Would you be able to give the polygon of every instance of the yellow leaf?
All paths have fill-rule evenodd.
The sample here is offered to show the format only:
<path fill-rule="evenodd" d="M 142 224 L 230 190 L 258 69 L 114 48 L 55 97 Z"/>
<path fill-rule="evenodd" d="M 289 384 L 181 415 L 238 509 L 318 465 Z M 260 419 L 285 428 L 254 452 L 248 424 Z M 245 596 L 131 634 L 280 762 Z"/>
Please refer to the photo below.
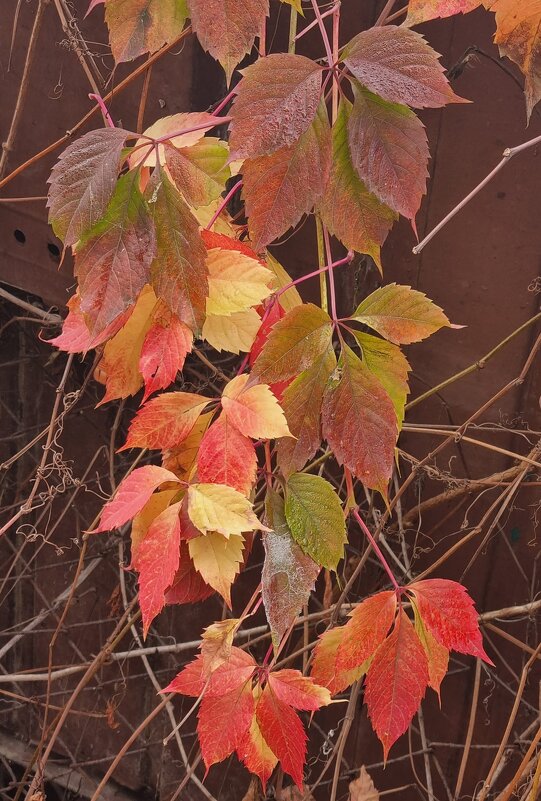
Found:
<path fill-rule="evenodd" d="M 223 199 L 221 197 L 206 206 L 196 208 L 191 210 L 198 221 L 201 227 L 205 229 L 210 223 Z M 213 224 L 212 229 L 213 232 L 229 236 L 235 239 L 236 235 L 236 230 L 232 224 L 231 219 L 225 208 Z"/>
<path fill-rule="evenodd" d="M 274 290 L 278 290 L 290 284 L 292 280 L 288 273 L 278 261 L 267 251 L 266 259 L 268 267 L 274 272 L 274 278 L 272 286 Z M 279 296 L 279 303 L 286 312 L 297 306 L 302 304 L 302 300 L 300 295 L 295 286 L 292 286 Z"/>
<path fill-rule="evenodd" d="M 236 576 L 240 570 L 240 566 L 243 560 L 244 538 L 239 534 L 231 535 L 228 539 L 215 531 L 210 531 L 206 534 L 190 540 L 188 544 L 190 555 L 196 569 L 207 583 L 221 595 L 230 606 L 230 588 Z"/>
<path fill-rule="evenodd" d="M 131 561 L 133 562 L 137 548 L 145 536 L 150 526 L 156 517 L 162 513 L 171 503 L 173 498 L 178 494 L 179 488 L 164 491 L 153 494 L 139 513 L 135 515 L 132 521 L 131 532 Z"/>
<path fill-rule="evenodd" d="M 210 128 L 214 118 L 206 112 L 198 112 L 188 113 L 184 112 L 159 119 L 144 131 L 144 136 L 157 139 L 183 129 L 189 129 L 208 122 Z M 134 150 L 128 159 L 130 168 L 141 164 L 145 167 L 156 167 L 156 155 L 154 147 L 149 153 L 149 147 L 153 144 L 144 138 L 140 138 L 135 142 Z M 183 148 L 189 147 L 197 143 L 205 136 L 206 130 L 201 129 L 176 136 L 169 141 L 174 147 Z M 158 147 L 161 165 L 166 162 L 164 147 L 162 143 Z"/>
<path fill-rule="evenodd" d="M 202 635 L 202 640 L 200 648 L 205 665 L 205 673 L 210 674 L 230 658 L 233 641 L 235 633 L 240 624 L 240 619 L 229 619 L 229 618 L 212 624 L 205 629 Z"/>
<path fill-rule="evenodd" d="M 272 290 L 268 287 L 273 277 L 271 271 L 266 268 L 257 260 L 235 250 L 227 250 L 219 248 L 211 248 L 208 252 L 207 265 L 209 273 L 209 294 L 207 298 L 206 307 L 207 314 L 224 315 L 230 315 L 257 305 L 271 294 Z"/>
<path fill-rule="evenodd" d="M 150 286 L 146 285 L 141 292 L 133 311 L 126 323 L 120 330 L 105 346 L 103 357 L 99 366 L 101 379 L 106 385 L 106 393 L 101 403 L 118 398 L 125 398 L 138 392 L 144 383 L 139 367 L 141 351 L 145 337 L 152 324 L 152 312 L 157 302 L 156 295 Z"/>
<path fill-rule="evenodd" d="M 252 509 L 252 505 L 240 492 L 226 485 L 218 484 L 199 483 L 191 485 L 188 490 L 188 514 L 195 527 L 204 533 L 211 532 L 217 532 L 227 537 L 256 529 L 268 530 L 257 518 Z"/>
<path fill-rule="evenodd" d="M 242 374 L 232 379 L 223 390 L 222 405 L 224 412 L 232 424 L 244 435 L 257 439 L 267 439 L 291 436 L 284 413 L 268 385 L 260 384 L 245 388 L 250 375 Z"/>
<path fill-rule="evenodd" d="M 214 348 L 219 351 L 224 350 L 231 353 L 248 352 L 251 348 L 261 324 L 261 320 L 255 309 L 251 308 L 244 311 L 236 312 L 228 316 L 222 315 L 207 315 L 202 331 L 202 337 Z"/>

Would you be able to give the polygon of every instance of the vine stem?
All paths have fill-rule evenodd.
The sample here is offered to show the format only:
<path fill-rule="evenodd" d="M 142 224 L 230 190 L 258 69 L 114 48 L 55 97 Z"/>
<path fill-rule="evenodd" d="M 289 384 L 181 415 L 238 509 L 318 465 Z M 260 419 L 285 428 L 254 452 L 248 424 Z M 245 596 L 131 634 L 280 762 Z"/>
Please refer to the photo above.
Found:
<path fill-rule="evenodd" d="M 323 225 L 323 234 L 324 238 L 327 262 L 328 262 L 329 283 L 331 307 L 331 315 L 334 322 L 337 323 L 338 319 L 337 311 L 336 296 L 333 268 L 331 247 L 330 240 L 327 228 Z"/>
<path fill-rule="evenodd" d="M 222 212 L 225 208 L 232 197 L 242 188 L 243 183 L 242 179 L 233 186 L 223 199 L 219 205 L 215 213 L 207 225 L 205 230 L 210 230 Z"/>
<path fill-rule="evenodd" d="M 541 136 L 538 136 L 513 148 L 508 147 L 503 151 L 503 155 L 501 160 L 485 178 L 442 219 L 412 250 L 415 255 L 419 254 L 441 229 L 479 193 L 503 168 L 513 157 L 541 143 Z"/>
<path fill-rule="evenodd" d="M 329 66 L 332 70 L 334 63 L 332 49 L 322 16 L 318 4 L 318 0 L 311 0 L 312 5 L 314 12 L 322 37 L 326 53 Z"/>
<path fill-rule="evenodd" d="M 96 102 L 100 108 L 105 121 L 108 127 L 112 128 L 116 127 L 109 112 L 105 103 L 103 99 L 99 94 L 95 93 L 89 93 L 88 97 Z"/>
<path fill-rule="evenodd" d="M 359 514 L 358 509 L 354 508 L 352 512 L 361 529 L 369 541 L 371 546 L 390 579 L 396 593 L 400 594 L 400 587 L 387 561 L 375 539 Z"/>

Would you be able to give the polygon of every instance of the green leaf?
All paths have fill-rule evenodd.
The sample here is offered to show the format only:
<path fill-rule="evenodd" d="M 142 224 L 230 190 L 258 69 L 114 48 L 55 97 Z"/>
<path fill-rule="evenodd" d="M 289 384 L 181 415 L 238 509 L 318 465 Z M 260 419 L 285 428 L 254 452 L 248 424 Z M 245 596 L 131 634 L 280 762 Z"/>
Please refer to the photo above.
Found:
<path fill-rule="evenodd" d="M 324 396 L 322 414 L 322 425 L 323 433 L 338 462 L 346 466 L 369 488 L 378 489 L 386 498 L 388 482 L 391 476 L 394 458 L 394 450 L 398 433 L 395 409 L 389 396 L 378 379 L 348 346 L 344 344 L 338 367 L 340 377 L 329 385 Z"/>
<path fill-rule="evenodd" d="M 318 206 L 322 221 L 328 228 L 346 247 L 371 256 L 380 268 L 380 249 L 397 215 L 374 196 L 360 179 L 353 166 L 350 148 L 348 141 L 348 128 L 352 105 L 347 99 L 342 98 L 340 104 L 337 118 L 333 127 L 333 160 L 330 177 L 322 200 Z"/>
<path fill-rule="evenodd" d="M 164 144 L 167 167 L 177 188 L 184 196 L 189 205 L 195 208 L 208 205 L 219 198 L 225 189 L 225 185 L 231 174 L 227 163 L 229 156 L 229 151 L 226 143 L 214 137 L 204 137 L 200 141 L 189 147 L 178 149 L 170 145 Z"/>
<path fill-rule="evenodd" d="M 429 154 L 426 132 L 421 121 L 407 106 L 388 102 L 365 89 L 357 81 L 352 81 L 354 101 L 348 125 L 349 142 L 353 166 L 370 191 L 391 208 L 410 219 L 415 217 L 426 189 L 427 165 Z"/>
<path fill-rule="evenodd" d="M 158 168 L 154 172 L 147 188 L 149 203 L 156 226 L 158 249 L 156 258 L 151 266 L 151 282 L 158 298 L 161 298 L 178 317 L 195 332 L 199 331 L 203 324 L 208 290 L 208 279 L 206 263 L 206 249 L 200 236 L 198 223 L 181 195 L 162 169 Z"/>
<path fill-rule="evenodd" d="M 331 135 L 326 107 L 322 101 L 318 113 L 310 126 L 293 145 L 279 149 L 272 154 L 245 160 L 242 170 L 244 184 L 243 189 L 249 226 L 254 249 L 258 252 L 298 223 L 303 214 L 309 213 L 322 196 L 331 169 Z"/>
<path fill-rule="evenodd" d="M 282 405 L 292 437 L 283 437 L 277 441 L 277 457 L 278 465 L 285 476 L 303 468 L 308 459 L 312 458 L 321 444 L 321 410 L 324 390 L 332 373 L 336 367 L 336 357 L 333 349 L 330 345 L 308 370 L 303 371 L 286 389 L 282 397 Z"/>
<path fill-rule="evenodd" d="M 156 239 L 154 227 L 148 213 L 148 207 L 138 188 L 139 172 L 131 172 L 119 178 L 104 216 L 85 236 L 78 244 L 75 255 L 75 272 L 79 281 L 80 307 L 89 331 L 93 336 L 97 336 L 121 314 L 134 304 L 143 286 L 148 282 L 150 266 L 156 251 Z"/>
<path fill-rule="evenodd" d="M 346 536 L 345 520 L 339 497 L 329 482 L 319 476 L 302 473 L 294 473 L 288 480 L 286 490 L 285 515 L 293 537 L 307 555 L 319 564 L 334 571 L 342 557 Z"/>
<path fill-rule="evenodd" d="M 392 400 L 397 417 L 398 428 L 400 432 L 403 422 L 406 399 L 409 391 L 408 376 L 411 368 L 400 348 L 384 340 L 365 333 L 354 332 L 356 338 L 361 350 L 364 363 L 380 382 Z"/>
<path fill-rule="evenodd" d="M 392 283 L 376 290 L 361 302 L 351 319 L 368 326 L 395 344 L 409 344 L 426 338 L 441 328 L 452 326 L 440 307 L 427 298 L 425 294 L 408 286 Z"/>
<path fill-rule="evenodd" d="M 331 319 L 327 313 L 313 304 L 303 304 L 292 309 L 274 326 L 261 352 L 253 365 L 252 373 L 263 383 L 271 384 L 288 379 L 309 368 L 318 357 L 325 352 L 331 341 L 333 328 Z"/>

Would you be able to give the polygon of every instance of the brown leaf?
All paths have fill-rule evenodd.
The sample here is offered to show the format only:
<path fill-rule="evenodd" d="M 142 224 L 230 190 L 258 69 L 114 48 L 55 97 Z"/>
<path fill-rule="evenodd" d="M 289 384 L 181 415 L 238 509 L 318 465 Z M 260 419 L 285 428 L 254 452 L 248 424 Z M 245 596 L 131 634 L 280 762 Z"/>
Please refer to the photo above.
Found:
<path fill-rule="evenodd" d="M 379 801 L 379 793 L 376 789 L 370 776 L 363 764 L 360 769 L 359 777 L 351 782 L 349 786 L 349 801 Z"/>

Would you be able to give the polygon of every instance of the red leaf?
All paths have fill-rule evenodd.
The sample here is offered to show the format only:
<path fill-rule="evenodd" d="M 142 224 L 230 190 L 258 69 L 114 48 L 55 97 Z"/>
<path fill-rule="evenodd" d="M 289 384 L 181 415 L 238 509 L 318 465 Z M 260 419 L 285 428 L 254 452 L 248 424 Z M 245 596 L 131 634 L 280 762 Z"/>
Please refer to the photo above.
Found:
<path fill-rule="evenodd" d="M 228 693 L 242 685 L 253 675 L 256 663 L 250 654 L 237 647 L 232 647 L 229 659 L 214 670 L 211 674 L 207 671 L 206 662 L 201 653 L 179 673 L 162 692 L 175 692 L 194 697 L 198 697 L 205 688 L 205 695 L 212 697 L 218 697 L 224 693 Z"/>
<path fill-rule="evenodd" d="M 263 348 L 274 325 L 285 316 L 286 312 L 279 302 L 276 301 L 271 304 L 269 309 L 265 311 L 260 327 L 252 345 L 249 355 L 249 365 L 252 367 Z M 271 383 L 270 386 L 277 399 L 281 401 L 283 393 L 292 379 L 284 381 Z"/>
<path fill-rule="evenodd" d="M 198 716 L 198 735 L 202 756 L 207 769 L 214 764 L 222 761 L 240 746 L 249 728 L 254 715 L 254 701 L 251 680 L 247 679 L 244 683 L 229 692 L 218 695 L 210 695 L 206 692 L 202 700 Z"/>
<path fill-rule="evenodd" d="M 322 102 L 313 122 L 294 144 L 280 149 L 271 154 L 244 161 L 242 170 L 244 186 L 243 190 L 250 233 L 255 249 L 259 251 L 297 225 L 303 214 L 309 213 L 322 196 L 329 175 L 331 164 L 331 135 L 326 108 Z"/>
<path fill-rule="evenodd" d="M 441 645 L 425 626 L 414 601 L 412 599 L 412 605 L 415 618 L 415 630 L 424 649 L 428 661 L 429 685 L 437 693 L 441 705 L 440 689 L 441 683 L 447 672 L 449 661 L 449 653 L 448 649 Z"/>
<path fill-rule="evenodd" d="M 408 588 L 414 595 L 419 613 L 425 626 L 429 629 L 439 643 L 448 649 L 475 656 L 493 665 L 483 648 L 481 633 L 479 629 L 478 616 L 472 600 L 463 586 L 456 582 L 444 579 L 430 579 L 412 583 Z"/>
<path fill-rule="evenodd" d="M 371 256 L 381 270 L 380 249 L 396 217 L 395 213 L 370 193 L 354 169 L 348 138 L 348 124 L 351 111 L 351 104 L 344 96 L 341 100 L 336 121 L 333 127 L 333 154 L 331 174 L 319 207 L 322 220 L 328 228 L 346 247 Z"/>
<path fill-rule="evenodd" d="M 203 230 L 201 234 L 204 243 L 208 250 L 215 248 L 219 248 L 223 250 L 230 250 L 239 252 L 249 257 L 258 261 L 265 266 L 265 263 L 260 259 L 252 248 L 244 242 L 225 235 L 217 233 L 213 231 Z"/>
<path fill-rule="evenodd" d="M 197 467 L 199 480 L 204 483 L 227 484 L 248 497 L 256 477 L 257 461 L 254 445 L 248 437 L 243 435 L 228 419 L 223 413 L 218 420 L 212 424 L 203 437 L 199 450 L 197 460 Z"/>
<path fill-rule="evenodd" d="M 135 470 L 121 482 L 113 498 L 105 506 L 101 514 L 99 526 L 95 529 L 96 533 L 107 531 L 121 526 L 130 520 L 141 510 L 155 490 L 162 484 L 168 482 L 179 482 L 174 473 L 161 467 L 148 465 Z"/>
<path fill-rule="evenodd" d="M 332 337 L 332 321 L 326 312 L 312 304 L 304 304 L 294 308 L 275 324 L 260 354 L 255 361 L 252 372 L 263 383 L 271 384 L 289 378 L 310 367 L 314 361 L 327 349 Z"/>
<path fill-rule="evenodd" d="M 144 403 L 154 391 L 167 388 L 175 379 L 178 371 L 182 370 L 187 354 L 192 350 L 193 336 L 189 328 L 183 323 L 162 302 L 159 309 L 153 313 L 154 320 L 152 326 L 146 335 L 142 348 L 139 363 L 139 368 L 145 383 Z"/>
<path fill-rule="evenodd" d="M 180 547 L 180 562 L 179 567 L 174 577 L 170 587 L 166 590 L 165 597 L 165 603 L 169 605 L 180 604 L 193 603 L 204 600 L 214 594 L 215 590 L 206 583 L 202 577 L 196 570 L 190 557 L 187 542 L 181 540 Z"/>
<path fill-rule="evenodd" d="M 89 350 L 96 347 L 115 335 L 126 322 L 132 311 L 132 307 L 128 308 L 97 336 L 92 337 L 87 327 L 84 316 L 80 309 L 80 296 L 76 293 L 67 301 L 68 314 L 63 323 L 61 334 L 47 342 L 63 351 L 70 353 L 85 353 Z"/>
<path fill-rule="evenodd" d="M 50 184 L 48 201 L 49 213 L 49 220 L 57 236 L 68 246 L 73 245 L 103 217 L 114 191 L 121 162 L 121 155 L 128 133 L 122 129 L 107 127 L 87 133 L 64 150 L 52 170 L 48 183 Z"/>
<path fill-rule="evenodd" d="M 298 670 L 286 669 L 269 673 L 268 679 L 269 684 L 276 697 L 282 702 L 299 710 L 312 711 L 318 710 L 321 706 L 329 704 L 331 699 L 328 689 L 316 684 L 313 678 L 303 676 Z"/>
<path fill-rule="evenodd" d="M 148 280 L 150 266 L 155 254 L 156 244 L 154 229 L 145 202 L 138 189 L 138 173 L 132 172 L 120 177 L 104 216 L 100 220 L 79 244 L 75 256 L 75 271 L 79 281 L 80 307 L 85 316 L 87 326 L 92 336 L 98 336 L 129 307 L 135 303 L 143 287 Z"/>
<path fill-rule="evenodd" d="M 392 633 L 379 648 L 369 668 L 366 681 L 365 698 L 371 722 L 383 746 L 385 761 L 392 745 L 407 729 L 423 698 L 428 682 L 428 669 L 426 656 L 418 637 L 406 614 L 402 610 Z"/>
<path fill-rule="evenodd" d="M 139 572 L 139 604 L 142 612 L 143 632 L 145 639 L 153 619 L 161 612 L 165 604 L 165 592 L 173 581 L 179 564 L 180 552 L 180 525 L 179 514 L 182 501 L 170 506 L 155 518 L 137 549 L 133 561 L 133 567 Z"/>
<path fill-rule="evenodd" d="M 344 464 L 368 487 L 379 490 L 384 496 L 391 475 L 394 459 L 394 450 L 398 431 L 396 414 L 391 400 L 378 380 L 348 346 L 344 344 L 339 365 L 342 371 L 340 380 L 329 385 L 323 399 L 322 423 L 323 433 L 340 464 Z"/>
<path fill-rule="evenodd" d="M 178 392 L 172 392 L 157 396 L 146 403 L 139 411 L 130 426 L 126 443 L 120 450 L 125 450 L 132 447 L 155 449 L 171 449 L 180 444 L 189 434 L 203 410 L 210 400 L 203 396 L 190 393 Z"/>
<path fill-rule="evenodd" d="M 258 60 L 244 70 L 244 76 L 237 90 L 237 96 L 231 109 L 230 142 L 232 159 L 249 158 L 265 155 L 291 145 L 307 130 L 316 114 L 320 98 L 322 68 L 313 61 L 298 54 L 273 54 Z"/>
<path fill-rule="evenodd" d="M 262 734 L 272 751 L 281 763 L 283 770 L 291 776 L 299 788 L 302 787 L 307 738 L 302 724 L 297 714 L 291 709 L 289 705 L 279 700 L 267 682 L 256 708 L 256 718 Z"/>
<path fill-rule="evenodd" d="M 158 247 L 156 259 L 152 262 L 151 273 L 151 282 L 157 296 L 166 302 L 173 313 L 192 330 L 196 332 L 200 330 L 204 320 L 208 283 L 206 263 L 206 249 L 200 236 L 198 223 L 180 194 L 162 169 L 157 168 L 146 190 L 152 201 L 150 205 L 155 223 Z"/>
<path fill-rule="evenodd" d="M 203 48 L 222 64 L 226 73 L 228 84 L 236 66 L 251 49 L 255 39 L 261 32 L 265 19 L 269 12 L 269 0 L 244 0 L 232 3 L 227 0 L 189 0 L 190 15 L 193 28 Z"/>
<path fill-rule="evenodd" d="M 426 189 L 427 167 L 429 153 L 426 133 L 423 125 L 417 116 L 406 106 L 387 102 L 368 91 L 354 80 L 353 84 L 354 102 L 348 125 L 349 143 L 353 166 L 370 191 L 394 210 L 411 219 L 415 217 Z"/>
<path fill-rule="evenodd" d="M 395 617 L 397 604 L 396 593 L 392 591 L 385 591 L 366 599 L 354 609 L 349 620 L 344 628 L 341 643 L 338 650 L 336 663 L 339 671 L 348 671 L 357 668 L 373 656 L 377 649 L 385 639 L 393 623 Z"/>
<path fill-rule="evenodd" d="M 415 107 L 439 107 L 451 102 L 460 103 L 465 101 L 454 93 L 445 77 L 443 68 L 438 60 L 439 56 L 428 44 L 421 35 L 404 27 L 387 26 L 369 28 L 355 36 L 345 48 L 342 57 L 347 67 L 360 82 L 370 90 L 386 100 Z"/>

